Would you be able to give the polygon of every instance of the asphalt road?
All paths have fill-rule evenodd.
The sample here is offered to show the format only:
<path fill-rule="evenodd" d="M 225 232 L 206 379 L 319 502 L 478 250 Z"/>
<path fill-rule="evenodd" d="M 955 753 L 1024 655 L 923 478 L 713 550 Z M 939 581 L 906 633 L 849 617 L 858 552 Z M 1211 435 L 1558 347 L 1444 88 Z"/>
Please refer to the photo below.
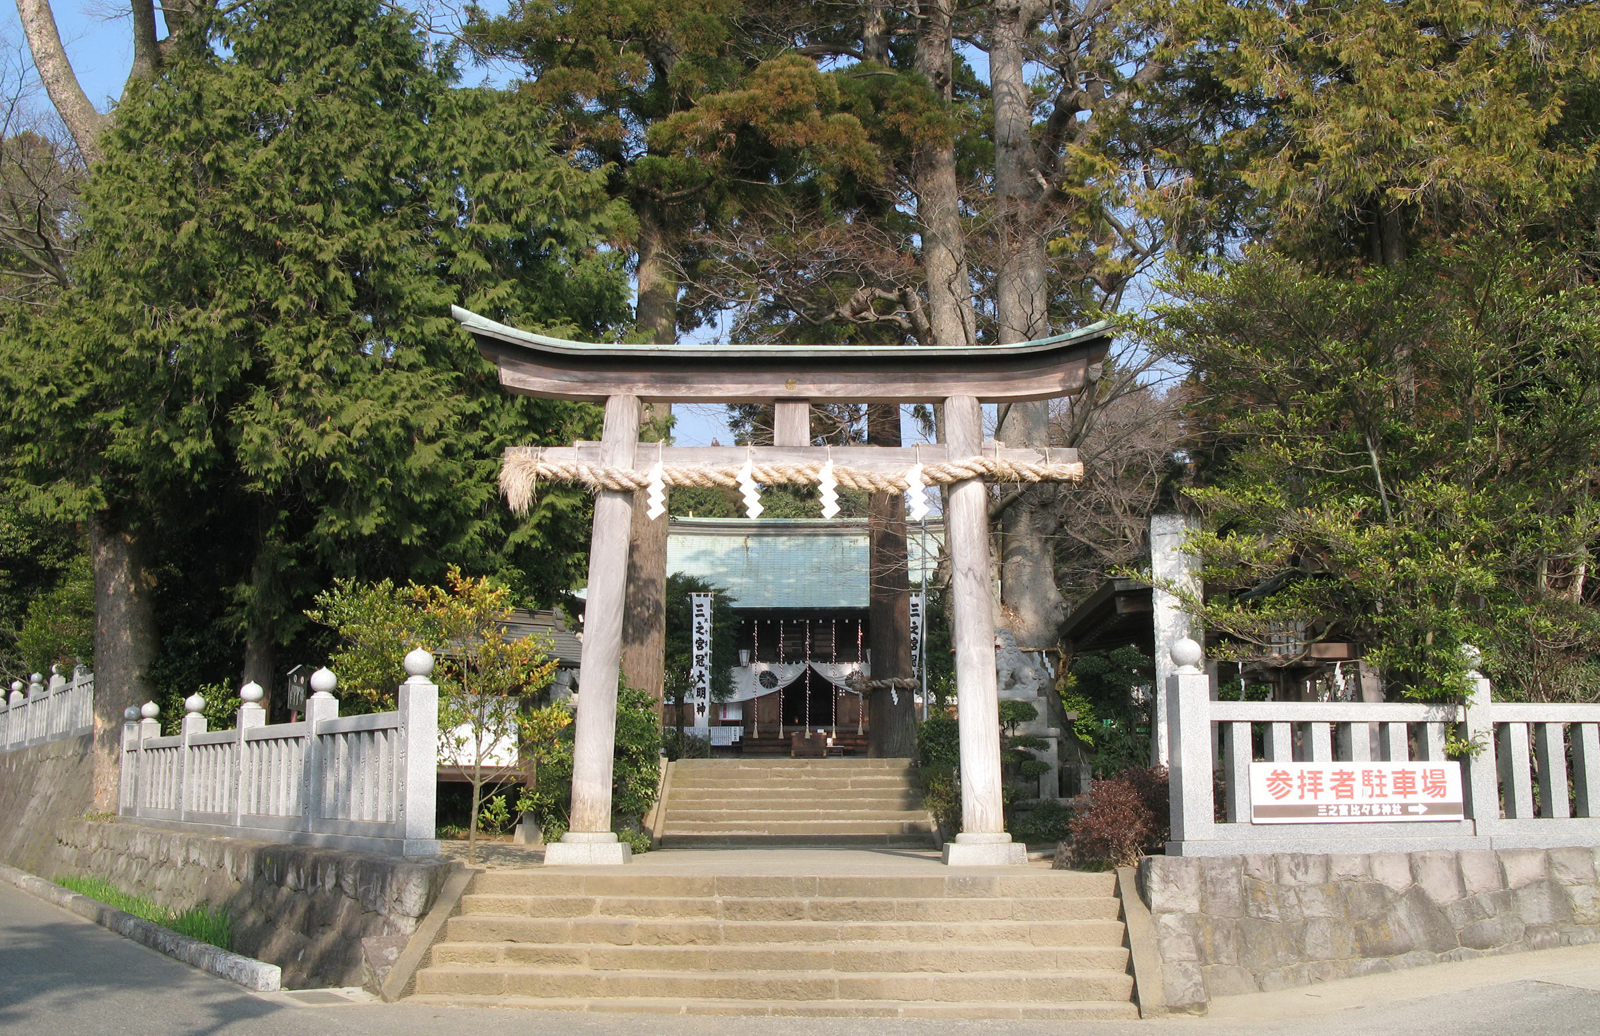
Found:
<path fill-rule="evenodd" d="M 566 1036 L 713 1036 L 778 1033 L 806 1036 L 932 1036 L 1061 1035 L 1064 1031 L 1085 1036 L 1269 1036 L 1294 1033 L 1298 1036 L 1558 1036 L 1600 1033 L 1600 945 L 1480 960 L 1218 1002 L 1210 1016 L 1144 1022 L 1063 1024 L 1026 1022 L 692 1017 L 593 1014 L 349 1001 L 326 993 L 308 997 L 328 1004 L 308 1004 L 286 994 L 256 995 L 139 946 L 5 884 L 0 884 L 0 1033 L 4 1036 L 269 1036 L 506 1036 L 558 1032 Z"/>

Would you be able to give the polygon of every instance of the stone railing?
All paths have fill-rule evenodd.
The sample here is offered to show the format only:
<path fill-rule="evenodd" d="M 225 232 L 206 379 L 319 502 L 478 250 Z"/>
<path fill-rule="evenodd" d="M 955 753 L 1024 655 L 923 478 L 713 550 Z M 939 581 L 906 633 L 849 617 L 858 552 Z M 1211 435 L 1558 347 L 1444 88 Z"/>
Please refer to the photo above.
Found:
<path fill-rule="evenodd" d="M 70 679 L 57 672 L 51 674 L 47 685 L 42 674 L 33 674 L 28 686 L 19 681 L 12 683 L 9 696 L 0 706 L 0 753 L 90 733 L 93 728 L 94 674 L 79 666 Z"/>
<path fill-rule="evenodd" d="M 334 674 L 324 668 L 313 675 L 302 722 L 266 726 L 261 687 L 248 683 L 242 690 L 236 730 L 208 731 L 200 695 L 187 698 L 179 735 L 159 737 L 158 708 L 152 703 L 127 711 L 121 773 L 121 815 L 150 825 L 237 837 L 413 856 L 438 854 L 434 831 L 438 732 L 438 688 L 430 680 L 433 657 L 418 649 L 404 659 L 408 680 L 399 687 L 397 711 L 339 717 Z"/>
<path fill-rule="evenodd" d="M 1201 649 L 1193 640 L 1180 640 L 1170 652 L 1178 667 L 1167 685 L 1171 746 L 1171 855 L 1208 856 L 1254 853 L 1342 853 L 1600 845 L 1600 706 L 1499 703 L 1492 701 L 1490 681 L 1473 671 L 1465 705 L 1374 702 L 1240 702 L 1211 700 L 1211 680 L 1200 667 Z M 1451 772 L 1461 763 L 1462 820 L 1253 824 L 1251 763 L 1349 763 L 1361 774 L 1360 763 L 1435 763 Z"/>

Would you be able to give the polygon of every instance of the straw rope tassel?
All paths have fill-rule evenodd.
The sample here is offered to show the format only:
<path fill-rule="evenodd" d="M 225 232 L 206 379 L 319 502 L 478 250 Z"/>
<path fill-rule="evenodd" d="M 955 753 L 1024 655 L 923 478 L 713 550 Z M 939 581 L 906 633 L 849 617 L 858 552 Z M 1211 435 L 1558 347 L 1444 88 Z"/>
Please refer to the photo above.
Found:
<path fill-rule="evenodd" d="M 648 487 L 655 473 L 572 461 L 558 462 L 546 459 L 538 449 L 509 453 L 501 469 L 500 486 L 514 512 L 525 513 L 531 506 L 535 487 L 539 481 L 581 483 L 595 490 L 637 491 Z M 741 466 L 665 465 L 658 472 L 666 487 L 716 487 L 746 489 L 740 475 L 759 485 L 801 485 L 818 483 L 826 463 L 822 461 L 800 464 L 757 464 L 750 460 Z M 1077 482 L 1083 478 L 1083 463 L 1037 464 L 978 456 L 924 466 L 920 478 L 925 486 L 944 485 L 975 477 L 1010 483 Z M 876 472 L 834 464 L 832 474 L 837 486 L 872 492 L 905 492 L 909 487 L 905 473 Z"/>

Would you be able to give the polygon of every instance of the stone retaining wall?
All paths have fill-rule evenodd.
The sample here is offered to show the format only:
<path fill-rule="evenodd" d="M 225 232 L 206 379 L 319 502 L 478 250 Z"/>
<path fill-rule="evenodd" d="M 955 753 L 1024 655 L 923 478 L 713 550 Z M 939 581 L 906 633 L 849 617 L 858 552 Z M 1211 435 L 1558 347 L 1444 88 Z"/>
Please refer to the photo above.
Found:
<path fill-rule="evenodd" d="M 93 809 L 93 772 L 92 735 L 82 735 L 0 754 L 0 862 L 39 875 L 55 845 L 57 827 L 64 821 L 82 817 Z"/>
<path fill-rule="evenodd" d="M 1175 1010 L 1201 1011 L 1211 997 L 1269 990 L 1484 955 L 1600 941 L 1600 849 L 1560 848 L 1547 850 L 1474 850 L 1356 855 L 1258 855 L 1223 857 L 1146 857 L 1139 868 L 1139 890 L 1152 912 L 1168 1005 Z"/>
<path fill-rule="evenodd" d="M 405 859 L 295 845 L 258 843 L 222 837 L 149 828 L 126 822 L 79 820 L 59 824 L 53 853 L 33 872 L 52 879 L 68 874 L 93 875 L 173 910 L 197 906 L 226 907 L 235 919 L 235 951 L 280 966 L 285 988 L 377 985 L 435 900 L 453 863 L 441 858 Z"/>

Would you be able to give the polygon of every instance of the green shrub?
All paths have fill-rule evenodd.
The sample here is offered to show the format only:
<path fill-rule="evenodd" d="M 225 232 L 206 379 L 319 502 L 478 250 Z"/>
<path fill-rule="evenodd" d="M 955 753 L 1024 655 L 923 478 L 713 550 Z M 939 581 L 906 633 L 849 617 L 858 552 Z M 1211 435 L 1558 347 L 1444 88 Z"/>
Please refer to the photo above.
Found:
<path fill-rule="evenodd" d="M 155 923 L 184 935 L 230 951 L 233 944 L 233 921 L 226 909 L 213 910 L 198 906 L 180 912 L 162 908 L 146 897 L 128 894 L 108 882 L 91 876 L 67 875 L 56 878 L 56 883 L 114 908 Z"/>
<path fill-rule="evenodd" d="M 619 691 L 616 721 L 612 808 L 614 830 L 631 830 L 652 809 L 659 794 L 662 735 L 657 702 L 646 692 L 624 687 Z M 556 738 L 562 750 L 555 753 L 540 770 L 538 796 L 519 799 L 516 810 L 533 814 L 544 832 L 546 843 L 556 840 L 568 829 L 573 762 L 571 749 L 575 726 L 569 722 Z"/>
<path fill-rule="evenodd" d="M 512 815 L 506 796 L 497 794 L 488 798 L 479 813 L 479 829 L 485 833 L 492 834 L 502 834 L 510 826 Z"/>
<path fill-rule="evenodd" d="M 1054 799 L 1042 799 L 1024 808 L 1019 808 L 1014 812 L 1008 827 L 1014 839 L 1029 844 L 1056 844 L 1068 838 L 1070 833 L 1069 825 L 1073 815 L 1072 808 Z"/>
<path fill-rule="evenodd" d="M 943 767 L 953 769 L 959 768 L 960 753 L 959 744 L 959 729 L 956 717 L 936 712 L 921 724 L 918 731 L 918 754 L 919 768 L 924 769 Z"/>
<path fill-rule="evenodd" d="M 662 740 L 663 750 L 670 761 L 682 758 L 709 758 L 711 754 L 711 747 L 709 739 L 695 734 L 690 728 L 680 731 L 675 728 L 669 728 L 662 731 Z"/>

